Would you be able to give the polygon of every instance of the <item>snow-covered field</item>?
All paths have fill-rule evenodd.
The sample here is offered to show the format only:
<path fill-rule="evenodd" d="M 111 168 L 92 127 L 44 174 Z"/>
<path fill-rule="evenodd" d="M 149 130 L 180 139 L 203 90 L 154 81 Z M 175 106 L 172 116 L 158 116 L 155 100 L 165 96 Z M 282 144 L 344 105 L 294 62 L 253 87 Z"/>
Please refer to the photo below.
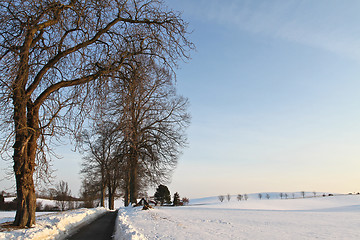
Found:
<path fill-rule="evenodd" d="M 237 201 L 236 196 L 232 196 L 229 202 L 225 199 L 221 204 L 217 197 L 198 199 L 190 202 L 197 205 L 178 207 L 158 207 L 149 211 L 143 211 L 139 208 L 121 208 L 119 212 L 119 229 L 127 232 L 121 236 L 120 232 L 116 235 L 117 239 L 360 239 L 360 196 L 349 195 L 298 199 L 257 199 L 254 195 L 249 197 L 249 201 Z"/>
<path fill-rule="evenodd" d="M 224 202 L 220 202 L 217 197 L 204 198 L 191 200 L 189 206 L 177 207 L 157 207 L 148 211 L 142 211 L 140 207 L 134 208 L 130 207 L 120 208 L 115 227 L 115 239 L 123 240 L 136 239 L 274 239 L 360 239 L 360 195 L 346 195 L 310 198 L 299 198 L 300 194 L 294 199 L 280 199 L 279 193 L 271 193 L 269 199 L 264 198 L 260 201 L 257 194 L 249 194 L 248 201 L 237 201 L 236 196 L 232 196 L 229 202 L 225 197 Z M 85 224 L 106 211 L 103 207 L 95 209 L 81 209 L 59 213 L 54 213 L 37 216 L 37 225 L 33 228 L 8 232 L 0 232 L 0 239 L 60 239 L 80 225 Z M 13 220 L 15 212 L 0 212 L 0 222 Z"/>

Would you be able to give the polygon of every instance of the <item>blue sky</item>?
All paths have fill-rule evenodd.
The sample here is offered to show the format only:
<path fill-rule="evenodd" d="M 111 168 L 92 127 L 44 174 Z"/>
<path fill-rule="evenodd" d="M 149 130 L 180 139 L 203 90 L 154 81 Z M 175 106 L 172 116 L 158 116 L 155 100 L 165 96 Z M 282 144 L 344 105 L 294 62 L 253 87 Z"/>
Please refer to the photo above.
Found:
<path fill-rule="evenodd" d="M 181 64 L 177 74 L 177 87 L 179 93 L 189 98 L 192 123 L 188 130 L 189 146 L 184 151 L 169 187 L 171 192 L 178 191 L 181 196 L 198 197 L 257 192 L 286 191 L 350 192 L 359 191 L 360 173 L 360 92 L 360 27 L 360 1 L 305 0 L 301 1 L 281 0 L 259 0 L 255 1 L 229 0 L 165 0 L 170 7 L 183 12 L 183 16 L 193 31 L 191 38 L 197 48 L 189 62 Z M 70 152 L 70 147 L 61 147 L 58 152 L 65 158 L 53 161 L 57 177 L 68 182 L 74 193 L 78 193 L 81 156 Z"/>
<path fill-rule="evenodd" d="M 189 130 L 189 148 L 185 150 L 170 186 L 172 190 L 193 197 L 265 191 L 330 191 L 338 192 L 359 191 L 357 185 L 360 179 L 356 171 L 360 168 L 359 90 L 360 36 L 360 18 L 356 11 L 360 4 L 356 1 L 217 1 L 185 1 L 168 1 L 173 8 L 183 11 L 183 15 L 194 31 L 191 38 L 196 44 L 197 50 L 188 64 L 182 64 L 178 74 L 178 88 L 180 93 L 188 97 L 191 102 L 192 124 Z"/>

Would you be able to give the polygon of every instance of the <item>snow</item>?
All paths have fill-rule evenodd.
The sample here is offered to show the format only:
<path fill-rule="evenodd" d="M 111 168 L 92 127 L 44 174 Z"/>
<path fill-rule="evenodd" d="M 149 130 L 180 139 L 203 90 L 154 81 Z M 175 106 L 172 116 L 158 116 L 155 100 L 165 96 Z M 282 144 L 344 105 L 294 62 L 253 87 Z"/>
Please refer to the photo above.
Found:
<path fill-rule="evenodd" d="M 280 199 L 279 193 L 270 193 L 270 199 L 264 198 L 260 200 L 257 194 L 249 194 L 248 201 L 237 201 L 236 196 L 231 196 L 230 202 L 225 198 L 224 202 L 220 202 L 217 197 L 212 197 L 190 200 L 190 206 L 174 207 L 158 207 L 144 212 L 141 207 L 120 207 L 116 221 L 114 239 L 118 240 L 171 239 L 261 239 L 360 239 L 360 195 L 344 195 L 321 197 L 314 197 L 309 193 L 307 198 L 302 198 L 299 193 L 295 199 Z M 37 224 L 32 228 L 0 233 L 0 239 L 61 239 L 78 227 L 87 223 L 107 211 L 103 208 L 81 209 L 50 214 L 40 213 L 45 215 L 37 216 Z M 0 212 L 0 221 L 13 220 L 15 212 Z"/>
<path fill-rule="evenodd" d="M 145 240 L 146 238 L 141 233 L 137 232 L 137 230 L 132 227 L 128 220 L 128 216 L 129 212 L 132 212 L 132 207 L 128 207 L 119 210 L 115 225 L 115 230 L 114 239 L 117 240 L 125 240 L 129 239 L 136 240 Z"/>
<path fill-rule="evenodd" d="M 195 205 L 179 207 L 160 207 L 147 211 L 143 211 L 139 208 L 120 208 L 119 213 L 117 227 L 130 234 L 118 234 L 116 239 L 225 239 L 360 239 L 360 196 L 349 195 L 326 197 L 287 199 L 256 199 L 253 194 L 248 201 L 237 201 L 236 196 L 232 196 L 230 201 L 219 202 L 218 197 L 201 198 L 189 202 Z"/>
<path fill-rule="evenodd" d="M 0 232 L 0 239 L 5 239 L 9 240 L 16 239 L 37 239 L 41 240 L 50 239 L 60 239 L 64 237 L 74 231 L 78 227 L 90 222 L 96 218 L 100 215 L 106 212 L 106 208 L 84 209 L 85 208 L 68 211 L 48 214 L 45 214 L 37 217 L 35 226 L 31 228 L 10 231 L 4 232 Z M 11 219 L 12 222 L 14 219 L 15 212 L 0 212 L 0 221 L 5 218 L 6 220 Z"/>

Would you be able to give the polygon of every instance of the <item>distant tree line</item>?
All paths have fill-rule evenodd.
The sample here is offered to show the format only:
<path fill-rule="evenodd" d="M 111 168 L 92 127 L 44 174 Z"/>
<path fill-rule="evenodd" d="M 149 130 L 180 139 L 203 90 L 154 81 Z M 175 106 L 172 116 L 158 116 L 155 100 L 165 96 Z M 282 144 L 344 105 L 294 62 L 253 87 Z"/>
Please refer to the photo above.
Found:
<path fill-rule="evenodd" d="M 268 193 L 259 193 L 255 195 L 260 199 L 260 200 L 264 198 L 269 199 L 271 198 L 271 195 Z M 230 202 L 231 196 L 232 195 L 228 194 L 226 195 L 219 195 L 218 198 L 219 201 L 222 202 L 226 199 Z M 238 194 L 237 196 L 237 200 L 239 201 L 248 200 L 248 195 L 246 194 Z M 285 193 L 281 192 L 277 195 L 281 198 L 279 199 L 286 199 L 290 198 L 289 193 Z M 304 191 L 299 192 L 301 198 L 305 198 L 306 196 L 306 192 Z M 321 195 L 319 195 L 325 197 L 329 196 L 333 196 L 334 195 L 330 193 L 326 194 L 325 193 Z M 312 191 L 313 197 L 317 197 L 318 196 L 316 191 Z M 294 199 L 296 197 L 296 193 L 292 192 L 294 193 L 291 193 L 291 197 Z M 350 195 L 353 193 L 349 193 Z M 360 193 L 356 193 L 359 194 L 360 196 Z"/>

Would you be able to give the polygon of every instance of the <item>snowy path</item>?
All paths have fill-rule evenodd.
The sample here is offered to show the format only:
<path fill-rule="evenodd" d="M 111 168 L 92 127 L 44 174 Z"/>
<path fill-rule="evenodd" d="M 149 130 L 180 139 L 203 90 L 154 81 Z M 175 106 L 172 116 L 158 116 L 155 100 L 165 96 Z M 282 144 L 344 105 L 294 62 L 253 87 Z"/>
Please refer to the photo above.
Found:
<path fill-rule="evenodd" d="M 99 239 L 100 240 L 111 240 L 113 235 L 114 231 L 115 222 L 117 214 L 117 211 L 112 211 L 114 212 L 109 212 L 94 221 L 87 225 L 79 229 L 75 234 L 70 237 L 66 238 L 68 240 L 88 240 L 90 239 L 95 240 Z"/>

